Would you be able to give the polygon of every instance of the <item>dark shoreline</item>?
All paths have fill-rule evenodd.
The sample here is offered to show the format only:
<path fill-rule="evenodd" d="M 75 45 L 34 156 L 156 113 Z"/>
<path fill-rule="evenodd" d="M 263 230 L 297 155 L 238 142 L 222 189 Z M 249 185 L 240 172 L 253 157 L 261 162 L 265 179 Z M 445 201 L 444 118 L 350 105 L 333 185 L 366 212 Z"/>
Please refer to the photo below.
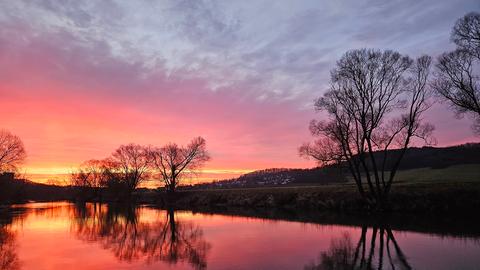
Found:
<path fill-rule="evenodd" d="M 331 185 L 271 187 L 253 188 L 179 190 L 172 196 L 161 190 L 143 189 L 137 190 L 130 198 L 129 203 L 150 204 L 166 208 L 188 209 L 237 208 L 264 210 L 270 210 L 275 209 L 293 211 L 330 211 L 340 213 L 371 213 L 377 211 L 360 198 L 355 186 L 351 184 L 333 184 Z M 454 214 L 472 215 L 480 210 L 480 182 L 437 182 L 417 183 L 413 184 L 401 183 L 394 185 L 390 195 L 388 213 L 411 213 L 435 215 Z M 62 200 L 76 202 L 88 201 L 92 202 L 119 203 L 128 203 L 107 190 L 102 191 L 101 199 L 83 190 L 72 187 L 66 187 L 39 185 L 41 189 L 27 186 L 22 196 L 18 200 L 4 201 L 5 206 L 14 203 L 58 201 Z"/>

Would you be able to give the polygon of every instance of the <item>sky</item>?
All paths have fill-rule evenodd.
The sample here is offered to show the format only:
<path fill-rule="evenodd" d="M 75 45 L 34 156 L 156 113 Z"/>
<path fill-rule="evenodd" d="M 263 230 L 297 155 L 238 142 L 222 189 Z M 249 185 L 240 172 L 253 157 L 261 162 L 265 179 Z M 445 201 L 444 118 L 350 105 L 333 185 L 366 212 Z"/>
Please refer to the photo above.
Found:
<path fill-rule="evenodd" d="M 313 101 L 328 89 L 329 73 L 343 53 L 351 49 L 364 48 L 392 49 L 412 57 L 428 54 L 434 57 L 454 48 L 450 38 L 451 29 L 457 19 L 471 11 L 480 11 L 479 0 L 435 0 L 285 1 L 246 0 L 242 1 L 74 1 L 12 1 L 0 1 L 0 127 L 20 136 L 25 145 L 28 157 L 21 171 L 37 181 L 45 181 L 55 174 L 68 174 L 84 160 L 106 157 L 120 145 L 130 143 L 161 145 L 170 142 L 185 144 L 195 136 L 204 136 L 212 159 L 204 169 L 203 180 L 228 178 L 252 170 L 276 167 L 314 167 L 316 162 L 298 157 L 298 146 L 312 139 L 308 130 L 309 120 L 323 117 L 313 111 Z M 469 118 L 457 119 L 447 105 L 438 103 L 424 117 L 436 127 L 434 134 L 440 147 L 479 140 L 471 131 Z"/>

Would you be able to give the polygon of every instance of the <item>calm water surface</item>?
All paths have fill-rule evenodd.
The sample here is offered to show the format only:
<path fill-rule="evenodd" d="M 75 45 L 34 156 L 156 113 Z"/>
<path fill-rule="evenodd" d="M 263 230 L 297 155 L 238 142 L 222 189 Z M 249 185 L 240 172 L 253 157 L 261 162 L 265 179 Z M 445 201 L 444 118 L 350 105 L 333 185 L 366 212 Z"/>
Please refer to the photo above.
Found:
<path fill-rule="evenodd" d="M 387 227 L 326 225 L 219 215 L 197 214 L 185 211 L 167 211 L 146 207 L 122 207 L 86 205 L 82 207 L 67 203 L 36 203 L 16 206 L 8 211 L 3 210 L 0 224 L 0 269 L 195 269 L 429 269 L 480 269 L 480 238 L 393 230 Z"/>

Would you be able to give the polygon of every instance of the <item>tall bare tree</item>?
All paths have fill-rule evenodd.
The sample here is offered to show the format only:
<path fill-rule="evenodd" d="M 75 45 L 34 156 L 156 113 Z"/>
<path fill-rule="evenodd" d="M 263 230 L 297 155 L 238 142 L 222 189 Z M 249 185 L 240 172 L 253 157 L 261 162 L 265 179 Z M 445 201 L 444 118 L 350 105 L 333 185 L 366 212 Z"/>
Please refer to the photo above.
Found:
<path fill-rule="evenodd" d="M 122 145 L 112 153 L 112 157 L 105 161 L 110 165 L 110 174 L 116 176 L 120 182 L 127 190 L 130 195 L 142 182 L 143 182 L 148 178 L 150 161 L 148 148 L 137 144 L 130 144 L 126 145 Z"/>
<path fill-rule="evenodd" d="M 0 172 L 11 171 L 16 171 L 19 165 L 23 163 L 26 157 L 26 153 L 23 142 L 21 140 L 18 136 L 14 135 L 8 131 L 4 130 L 0 130 Z"/>
<path fill-rule="evenodd" d="M 474 120 L 473 128 L 476 133 L 480 135 L 480 83 L 479 79 L 480 51 L 480 13 L 472 12 L 457 21 L 453 29 L 451 37 L 452 41 L 457 45 L 457 49 L 451 52 L 447 52 L 439 56 L 437 64 L 436 80 L 432 84 L 439 95 L 449 102 L 458 115 L 469 114 Z"/>
<path fill-rule="evenodd" d="M 150 154 L 153 168 L 159 175 L 168 191 L 173 193 L 180 182 L 180 181 L 186 174 L 194 172 L 202 166 L 210 159 L 210 157 L 206 149 L 206 142 L 204 138 L 200 137 L 196 137 L 186 146 L 180 146 L 174 143 L 170 143 L 160 148 L 152 148 Z"/>
<path fill-rule="evenodd" d="M 306 144 L 299 148 L 301 156 L 312 157 L 322 165 L 343 161 L 348 167 L 362 197 L 382 208 L 387 199 L 401 160 L 415 136 L 430 144 L 433 126 L 422 123 L 422 114 L 429 108 L 427 83 L 431 61 L 431 57 L 423 56 L 414 61 L 408 57 L 392 51 L 382 51 L 370 49 L 348 51 L 337 63 L 336 67 L 331 72 L 331 87 L 315 104 L 316 110 L 327 112 L 328 120 L 311 122 L 310 127 L 311 133 L 319 139 L 312 144 Z M 400 149 L 400 155 L 389 155 L 389 149 Z M 387 162 L 394 165 L 387 169 Z"/>

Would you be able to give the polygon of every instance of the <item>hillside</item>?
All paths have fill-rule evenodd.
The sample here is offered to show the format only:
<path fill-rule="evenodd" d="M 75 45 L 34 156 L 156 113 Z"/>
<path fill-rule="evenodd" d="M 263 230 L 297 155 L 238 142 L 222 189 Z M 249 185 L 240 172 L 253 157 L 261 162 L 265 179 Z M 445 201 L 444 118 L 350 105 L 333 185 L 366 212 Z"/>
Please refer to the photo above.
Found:
<path fill-rule="evenodd" d="M 276 186 L 311 185 L 318 185 L 347 182 L 348 180 L 348 169 L 337 166 L 329 166 L 309 169 L 294 169 L 278 168 L 255 171 L 250 173 L 245 174 L 237 178 L 218 181 L 211 183 L 197 184 L 193 188 L 234 188 L 243 187 Z M 431 147 L 411 148 L 406 152 L 399 169 L 401 172 L 398 178 L 405 179 L 413 179 L 417 174 L 423 178 L 434 178 L 442 175 L 442 169 L 450 167 L 459 167 L 456 165 L 472 165 L 465 167 L 475 175 L 476 163 L 480 168 L 480 143 L 469 143 L 461 145 L 448 147 Z M 388 155 L 394 159 L 401 153 L 397 150 L 389 150 Z M 388 171 L 393 164 L 387 160 L 386 167 Z M 377 160 L 380 160 L 381 153 L 377 153 Z M 419 170 L 421 174 L 416 173 Z"/>
<path fill-rule="evenodd" d="M 404 157 L 400 165 L 401 170 L 424 168 L 431 168 L 435 169 L 440 168 L 444 168 L 455 165 L 468 164 L 480 164 L 480 143 L 469 143 L 465 144 L 443 148 L 431 147 L 409 148 Z M 400 152 L 397 150 L 391 150 L 387 155 L 397 156 Z M 389 168 L 393 165 L 387 162 L 386 167 Z"/>
<path fill-rule="evenodd" d="M 200 184 L 195 185 L 196 188 L 209 188 L 218 187 L 222 188 L 239 187 L 274 186 L 285 185 L 324 184 L 346 182 L 345 176 L 344 178 L 340 169 L 336 167 L 322 168 L 317 167 L 312 169 L 298 169 L 276 168 L 256 171 L 242 175 L 237 178 Z"/>
<path fill-rule="evenodd" d="M 66 200 L 73 198 L 73 190 L 69 187 L 50 185 L 32 182 L 27 180 L 21 179 L 16 179 L 12 180 L 6 179 L 1 179 L 0 184 L 0 205 L 3 203 L 22 203 L 29 200 L 38 201 L 43 201 Z"/>

